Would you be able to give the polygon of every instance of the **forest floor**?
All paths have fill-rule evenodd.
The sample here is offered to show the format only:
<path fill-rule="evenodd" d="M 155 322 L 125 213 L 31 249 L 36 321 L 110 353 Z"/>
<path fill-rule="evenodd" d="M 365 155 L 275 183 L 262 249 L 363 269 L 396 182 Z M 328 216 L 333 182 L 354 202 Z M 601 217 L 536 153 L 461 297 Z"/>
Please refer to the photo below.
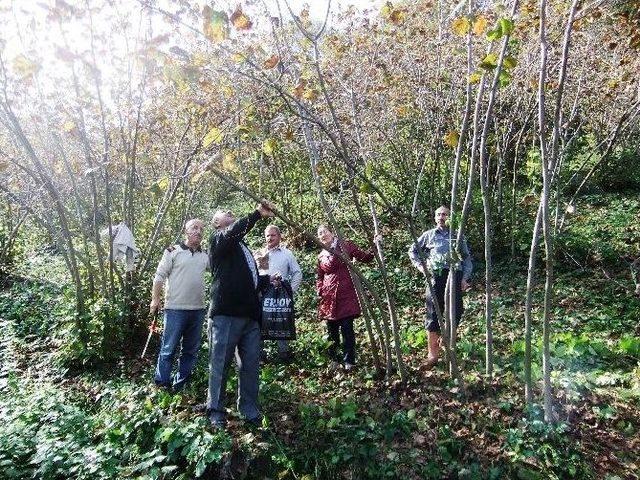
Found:
<path fill-rule="evenodd" d="M 328 364 L 323 326 L 315 321 L 310 280 L 299 298 L 298 340 L 294 342 L 295 360 L 287 366 L 269 362 L 261 369 L 261 402 L 266 418 L 261 428 L 248 427 L 233 413 L 237 378 L 232 373 L 229 384 L 230 423 L 226 432 L 210 430 L 205 417 L 193 408 L 206 399 L 208 345 L 203 345 L 192 381 L 184 393 L 175 396 L 152 386 L 153 363 L 159 342 L 156 336 L 145 359 L 125 357 L 104 367 L 68 368 L 75 346 L 67 341 L 74 322 L 68 308 L 69 297 L 54 265 L 61 263 L 55 256 L 40 254 L 25 263 L 23 274 L 0 292 L 0 474 L 0 478 L 218 478 L 327 479 L 340 478 L 465 479 L 504 478 L 535 479 L 558 478 L 637 479 L 640 468 L 640 300 L 632 295 L 632 285 L 620 252 L 628 242 L 640 238 L 638 201 L 607 215 L 607 222 L 593 223 L 605 207 L 594 202 L 584 216 L 576 218 L 559 247 L 552 343 L 554 407 L 559 421 L 553 424 L 543 423 L 538 390 L 534 409 L 525 409 L 523 382 L 523 308 L 526 271 L 505 260 L 499 263 L 494 276 L 495 338 L 495 365 L 493 379 L 484 375 L 484 297 L 480 279 L 467 297 L 467 309 L 460 329 L 458 351 L 466 389 L 452 381 L 442 365 L 431 371 L 424 370 L 426 339 L 423 324 L 422 288 L 416 275 L 400 256 L 395 271 L 408 380 L 404 385 L 394 373 L 389 379 L 377 378 L 362 323 L 358 325 L 359 352 L 358 367 L 353 373 Z M 538 386 L 541 378 L 541 335 L 536 321 L 533 372 Z M 312 277 L 312 252 L 302 262 L 308 279 Z M 94 307 L 96 319 L 108 305 Z M 605 244 L 593 241 L 607 235 Z"/>

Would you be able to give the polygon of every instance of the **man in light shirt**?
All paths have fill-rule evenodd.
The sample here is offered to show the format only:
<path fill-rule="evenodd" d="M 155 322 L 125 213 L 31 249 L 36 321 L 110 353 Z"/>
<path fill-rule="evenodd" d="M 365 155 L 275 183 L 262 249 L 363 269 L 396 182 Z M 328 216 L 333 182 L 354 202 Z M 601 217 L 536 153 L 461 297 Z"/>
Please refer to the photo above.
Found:
<path fill-rule="evenodd" d="M 282 235 L 279 227 L 272 224 L 266 227 L 264 232 L 265 240 L 265 247 L 261 252 L 262 258 L 266 258 L 264 264 L 268 266 L 264 273 L 271 276 L 279 274 L 282 280 L 289 282 L 294 295 L 302 283 L 302 272 L 298 263 L 292 252 L 281 244 Z M 279 361 L 285 362 L 289 362 L 292 358 L 289 341 L 285 340 L 277 340 Z"/>
<path fill-rule="evenodd" d="M 204 272 L 209 269 L 208 254 L 202 250 L 201 246 L 204 224 L 200 219 L 190 219 L 185 226 L 185 241 L 166 249 L 159 263 L 154 279 L 150 309 L 152 315 L 156 314 L 161 308 L 162 291 L 165 286 L 165 302 L 163 335 L 154 378 L 156 385 L 178 391 L 183 389 L 193 370 L 201 341 L 201 332 L 205 314 L 204 287 Z M 171 378 L 172 365 L 179 346 L 180 348 L 177 373 Z"/>
<path fill-rule="evenodd" d="M 452 247 L 451 242 L 455 242 L 456 232 L 451 232 L 447 221 L 450 213 L 449 207 L 442 205 L 435 212 L 435 218 L 436 227 L 426 231 L 417 239 L 417 243 L 411 245 L 408 252 L 411 262 L 420 272 L 425 273 L 420 257 L 421 252 L 432 275 L 433 287 L 440 312 L 445 313 L 445 293 L 451 262 L 449 257 L 455 249 L 455 243 Z M 461 258 L 459 262 L 455 262 L 454 293 L 455 302 L 454 307 L 455 315 L 453 328 L 456 329 L 461 319 L 463 311 L 462 293 L 470 289 L 470 280 L 473 268 L 471 255 L 465 238 L 463 237 L 459 247 Z M 437 364 L 440 350 L 440 327 L 435 307 L 434 300 L 428 291 L 426 300 L 427 314 L 425 321 L 425 327 L 428 333 L 428 351 L 427 368 L 432 368 Z"/>

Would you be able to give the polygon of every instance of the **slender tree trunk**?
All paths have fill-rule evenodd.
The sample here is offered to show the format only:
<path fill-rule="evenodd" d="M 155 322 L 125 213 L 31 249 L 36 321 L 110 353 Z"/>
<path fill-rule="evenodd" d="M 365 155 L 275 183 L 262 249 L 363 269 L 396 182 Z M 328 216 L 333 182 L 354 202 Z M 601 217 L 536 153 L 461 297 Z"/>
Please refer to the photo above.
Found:
<path fill-rule="evenodd" d="M 546 135 L 545 94 L 545 88 L 547 72 L 547 56 L 546 15 L 547 5 L 546 0 L 541 0 L 540 7 L 540 67 L 538 89 L 538 107 L 539 137 L 543 187 L 540 203 L 542 215 L 541 219 L 545 249 L 546 272 L 543 317 L 543 392 L 545 421 L 550 422 L 554 421 L 551 379 L 550 344 L 551 313 L 553 286 L 553 247 L 549 213 L 549 203 L 551 192 L 549 164 L 550 160 Z"/>
<path fill-rule="evenodd" d="M 525 328 L 524 335 L 525 341 L 524 364 L 525 388 L 525 399 L 528 407 L 532 408 L 534 400 L 532 372 L 532 310 L 533 294 L 535 286 L 535 274 L 536 256 L 539 243 L 542 214 L 540 206 L 537 211 L 536 217 L 533 229 L 531 245 L 529 257 L 526 293 L 525 302 Z"/>
<path fill-rule="evenodd" d="M 402 382 L 406 384 L 407 376 L 406 367 L 402 355 L 401 340 L 399 324 L 393 290 L 389 280 L 388 272 L 386 268 L 379 224 L 372 197 L 369 195 L 369 201 L 370 209 L 374 225 L 375 236 L 376 258 L 381 274 L 385 291 L 392 331 L 394 339 L 394 350 L 400 376 Z"/>
<path fill-rule="evenodd" d="M 493 331 L 492 322 L 493 318 L 491 285 L 492 281 L 492 230 L 491 207 L 491 197 L 489 189 L 489 158 L 487 144 L 490 126 L 493 120 L 493 108 L 498 89 L 500 75 L 509 39 L 508 33 L 503 39 L 502 45 L 489 94 L 488 102 L 482 132 L 480 138 L 480 182 L 484 216 L 485 270 L 485 294 L 486 366 L 486 374 L 490 379 L 493 374 Z M 515 15 L 518 5 L 518 0 L 514 0 L 511 16 Z"/>

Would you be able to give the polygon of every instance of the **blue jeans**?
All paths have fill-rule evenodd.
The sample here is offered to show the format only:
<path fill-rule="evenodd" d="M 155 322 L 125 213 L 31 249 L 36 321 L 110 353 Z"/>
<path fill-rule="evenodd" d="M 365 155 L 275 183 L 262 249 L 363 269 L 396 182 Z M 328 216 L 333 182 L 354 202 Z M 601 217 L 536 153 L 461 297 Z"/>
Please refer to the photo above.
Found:
<path fill-rule="evenodd" d="M 195 365 L 201 341 L 201 332 L 206 309 L 192 310 L 165 309 L 164 328 L 162 336 L 162 342 L 158 358 L 154 380 L 157 385 L 169 386 L 173 383 L 174 390 L 179 391 L 183 389 Z M 180 343 L 181 349 L 178 361 L 178 368 L 172 383 L 171 373 L 174 357 L 178 349 Z"/>
<path fill-rule="evenodd" d="M 238 392 L 237 407 L 241 415 L 248 420 L 253 420 L 260 417 L 258 402 L 259 380 L 259 362 L 261 334 L 258 322 L 250 318 L 217 315 L 210 318 L 208 332 L 210 357 L 209 358 L 209 381 L 207 405 L 208 416 L 212 422 L 223 424 L 226 420 L 225 398 L 228 369 L 234 356 L 238 365 Z"/>

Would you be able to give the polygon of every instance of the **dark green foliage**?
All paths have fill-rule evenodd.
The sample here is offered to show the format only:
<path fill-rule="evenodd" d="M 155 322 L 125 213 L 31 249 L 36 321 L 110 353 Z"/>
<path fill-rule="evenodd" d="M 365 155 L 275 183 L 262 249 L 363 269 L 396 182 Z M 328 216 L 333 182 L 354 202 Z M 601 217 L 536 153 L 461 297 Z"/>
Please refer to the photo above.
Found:
<path fill-rule="evenodd" d="M 605 192 L 617 193 L 622 192 L 632 192 L 637 191 L 640 187 L 640 152 L 629 148 L 625 148 L 613 155 L 613 158 L 607 162 L 607 168 L 599 170 L 595 176 L 594 181 L 590 185 L 591 189 L 600 189 Z"/>
<path fill-rule="evenodd" d="M 567 437 L 568 425 L 561 423 L 553 425 L 544 422 L 540 411 L 532 412 L 532 419 L 524 419 L 519 422 L 516 428 L 508 429 L 504 446 L 506 453 L 517 466 L 514 470 L 518 478 L 531 480 L 538 479 L 548 479 L 559 480 L 567 478 L 591 478 L 592 472 L 580 453 Z"/>
<path fill-rule="evenodd" d="M 577 205 L 575 214 L 567 219 L 568 224 L 565 232 L 558 239 L 558 256 L 564 264 L 573 269 L 590 267 L 597 265 L 624 270 L 624 264 L 640 255 L 640 202 L 636 196 L 604 196 L 594 195 L 581 198 Z"/>

